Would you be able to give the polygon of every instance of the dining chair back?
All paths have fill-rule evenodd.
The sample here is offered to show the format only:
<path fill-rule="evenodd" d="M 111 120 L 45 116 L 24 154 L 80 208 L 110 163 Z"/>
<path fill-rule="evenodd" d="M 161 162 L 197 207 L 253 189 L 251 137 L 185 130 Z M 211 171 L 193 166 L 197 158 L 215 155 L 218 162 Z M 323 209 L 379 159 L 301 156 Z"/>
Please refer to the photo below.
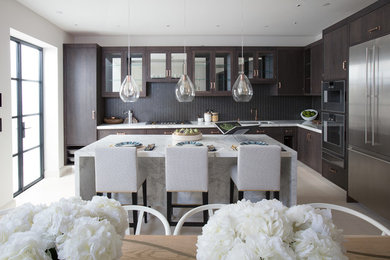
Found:
<path fill-rule="evenodd" d="M 202 212 L 207 211 L 207 212 L 209 216 L 210 217 L 214 215 L 214 211 L 219 209 L 225 205 L 227 204 L 208 204 L 206 205 L 199 206 L 195 208 L 194 208 L 187 212 L 181 217 L 176 226 L 174 231 L 173 235 L 180 235 L 181 230 L 184 224 L 188 218 L 199 212 Z"/>
<path fill-rule="evenodd" d="M 338 205 L 325 203 L 310 203 L 306 205 L 309 205 L 315 208 L 321 208 L 339 211 L 347 213 L 355 216 L 366 221 L 371 224 L 377 228 L 382 232 L 381 235 L 384 236 L 390 236 L 390 230 L 383 225 L 377 221 L 368 216 L 357 211 L 349 208 Z"/>
<path fill-rule="evenodd" d="M 177 223 L 172 220 L 173 208 L 191 208 L 202 205 L 208 204 L 208 151 L 207 147 L 166 147 L 165 168 L 165 174 L 167 197 L 167 218 L 170 225 L 176 225 Z M 202 192 L 202 204 L 181 204 L 172 202 L 172 192 Z M 185 225 L 200 226 L 207 222 L 208 217 L 206 212 L 204 212 L 204 222 L 189 222 Z"/>
<path fill-rule="evenodd" d="M 238 200 L 242 200 L 244 191 L 266 191 L 267 199 L 269 199 L 269 191 L 273 191 L 276 198 L 279 199 L 280 183 L 281 157 L 281 148 L 277 145 L 241 145 L 238 149 L 238 156 L 237 165 L 234 165 L 231 169 L 231 179 L 230 198 L 230 202 L 233 203 L 233 196 L 234 184 L 236 185 L 239 192 Z"/>
<path fill-rule="evenodd" d="M 162 223 L 164 227 L 165 233 L 165 235 L 171 235 L 171 231 L 170 226 L 166 218 L 158 211 L 152 208 L 136 205 L 127 205 L 122 207 L 128 212 L 131 211 L 137 211 L 139 214 L 138 222 L 136 226 L 135 235 L 140 235 L 142 223 L 142 219 L 145 213 L 148 213 L 153 215 L 157 217 Z"/>

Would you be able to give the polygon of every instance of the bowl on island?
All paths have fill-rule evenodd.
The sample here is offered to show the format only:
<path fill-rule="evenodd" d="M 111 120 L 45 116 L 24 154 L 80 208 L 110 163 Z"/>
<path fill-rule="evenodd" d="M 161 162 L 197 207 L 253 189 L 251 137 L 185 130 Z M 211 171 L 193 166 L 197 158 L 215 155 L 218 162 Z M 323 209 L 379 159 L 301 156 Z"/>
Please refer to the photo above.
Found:
<path fill-rule="evenodd" d="M 301 115 L 302 119 L 306 120 L 307 121 L 311 121 L 315 119 L 317 117 L 318 113 L 316 110 L 312 109 L 304 109 L 306 110 L 302 111 L 300 115 Z"/>
<path fill-rule="evenodd" d="M 175 144 L 179 142 L 188 141 L 197 141 L 202 139 L 202 133 L 197 129 L 185 128 L 181 128 L 183 129 L 176 129 L 175 132 L 172 133 L 172 140 L 173 144 Z"/>

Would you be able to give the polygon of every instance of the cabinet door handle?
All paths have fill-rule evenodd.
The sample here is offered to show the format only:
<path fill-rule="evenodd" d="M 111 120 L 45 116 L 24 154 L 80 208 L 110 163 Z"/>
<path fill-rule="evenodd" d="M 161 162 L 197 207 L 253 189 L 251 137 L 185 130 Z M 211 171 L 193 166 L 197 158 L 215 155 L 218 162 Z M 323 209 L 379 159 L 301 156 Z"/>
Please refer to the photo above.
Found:
<path fill-rule="evenodd" d="M 95 114 L 96 114 L 95 110 L 92 110 L 92 116 L 91 114 L 92 120 L 95 120 Z"/>
<path fill-rule="evenodd" d="M 307 141 L 311 141 L 311 133 L 307 133 L 306 138 Z"/>
<path fill-rule="evenodd" d="M 169 75 L 169 73 L 167 69 L 165 74 L 167 78 Z"/>
<path fill-rule="evenodd" d="M 347 70 L 346 65 L 347 61 L 345 59 L 342 64 L 342 68 L 345 72 Z"/>
<path fill-rule="evenodd" d="M 254 77 L 257 77 L 257 70 L 254 70 Z"/>
<path fill-rule="evenodd" d="M 168 76 L 171 77 L 171 70 L 168 70 Z"/>
<path fill-rule="evenodd" d="M 256 133 L 259 134 L 265 134 L 266 133 L 265 130 L 256 130 Z"/>
<path fill-rule="evenodd" d="M 335 173 L 333 174 L 338 173 L 336 172 L 338 171 L 333 168 L 329 168 L 329 172 L 331 173 Z"/>
<path fill-rule="evenodd" d="M 282 87 L 282 86 L 281 82 L 278 82 L 278 88 L 281 89 Z"/>
<path fill-rule="evenodd" d="M 118 132 L 115 134 L 120 135 L 125 135 L 125 132 Z"/>
<path fill-rule="evenodd" d="M 217 131 L 210 131 L 210 134 L 219 134 L 221 132 Z"/>
<path fill-rule="evenodd" d="M 173 133 L 172 131 L 164 131 L 164 135 L 169 135 Z"/>
<path fill-rule="evenodd" d="M 376 26 L 376 27 L 369 29 L 368 32 L 369 33 L 371 34 L 372 32 L 381 30 L 381 27 L 380 26 Z"/>

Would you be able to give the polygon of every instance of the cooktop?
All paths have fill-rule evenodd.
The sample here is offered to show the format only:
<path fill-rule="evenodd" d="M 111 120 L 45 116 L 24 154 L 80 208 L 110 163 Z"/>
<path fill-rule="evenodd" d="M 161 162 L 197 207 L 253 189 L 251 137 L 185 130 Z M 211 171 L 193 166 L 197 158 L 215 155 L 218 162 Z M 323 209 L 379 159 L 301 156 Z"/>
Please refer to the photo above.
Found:
<path fill-rule="evenodd" d="M 186 120 L 182 121 L 148 121 L 147 120 L 146 125 L 167 125 L 184 124 L 193 124 L 189 121 Z"/>

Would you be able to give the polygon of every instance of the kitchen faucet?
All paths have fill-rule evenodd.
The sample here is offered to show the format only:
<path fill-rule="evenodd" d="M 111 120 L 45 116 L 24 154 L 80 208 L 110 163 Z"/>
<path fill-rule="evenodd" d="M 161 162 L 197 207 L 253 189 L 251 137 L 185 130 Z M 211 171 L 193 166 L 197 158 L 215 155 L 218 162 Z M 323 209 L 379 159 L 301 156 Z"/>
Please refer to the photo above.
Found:
<path fill-rule="evenodd" d="M 126 111 L 124 111 L 123 114 L 126 114 L 128 117 L 128 124 L 132 124 L 132 111 L 130 110 Z"/>
<path fill-rule="evenodd" d="M 258 121 L 258 112 L 257 108 L 251 108 L 250 112 L 252 115 L 254 111 L 255 113 L 255 121 Z"/>

